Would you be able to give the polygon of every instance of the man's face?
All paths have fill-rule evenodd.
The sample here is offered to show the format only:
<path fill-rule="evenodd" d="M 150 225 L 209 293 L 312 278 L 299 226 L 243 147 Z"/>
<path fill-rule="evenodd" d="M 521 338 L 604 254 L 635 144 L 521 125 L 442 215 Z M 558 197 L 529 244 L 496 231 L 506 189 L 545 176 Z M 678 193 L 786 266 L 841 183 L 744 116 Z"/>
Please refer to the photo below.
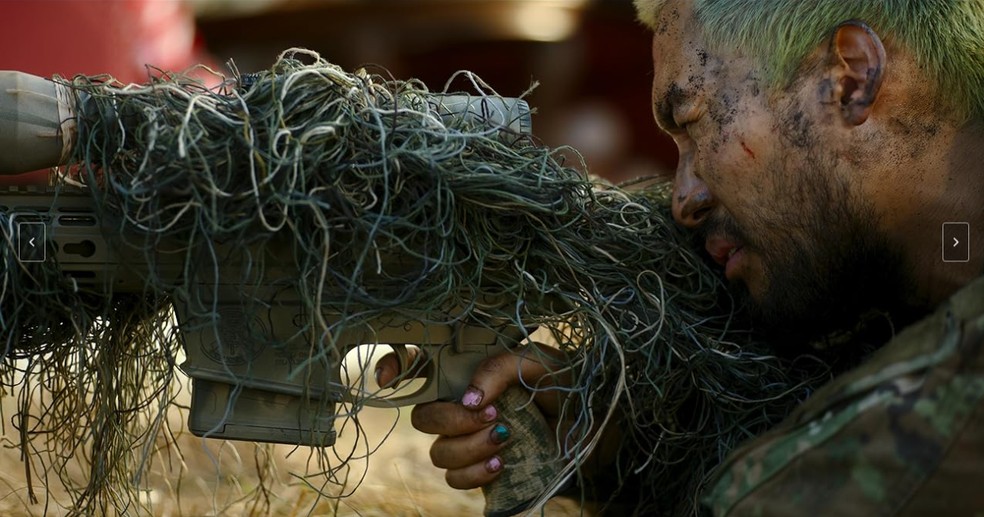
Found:
<path fill-rule="evenodd" d="M 875 307 L 886 309 L 898 299 L 897 290 L 903 283 L 899 255 L 880 232 L 872 206 L 859 192 L 851 172 L 858 167 L 847 146 L 830 128 L 837 120 L 825 115 L 813 83 L 802 81 L 788 91 L 770 95 L 758 62 L 735 51 L 716 52 L 704 44 L 701 32 L 690 17 L 689 7 L 668 6 L 654 36 L 654 111 L 658 124 L 676 140 L 680 154 L 673 192 L 673 214 L 679 223 L 691 229 L 712 260 L 721 265 L 729 282 L 749 295 L 752 310 L 775 332 L 823 333 L 856 321 L 860 313 Z"/>

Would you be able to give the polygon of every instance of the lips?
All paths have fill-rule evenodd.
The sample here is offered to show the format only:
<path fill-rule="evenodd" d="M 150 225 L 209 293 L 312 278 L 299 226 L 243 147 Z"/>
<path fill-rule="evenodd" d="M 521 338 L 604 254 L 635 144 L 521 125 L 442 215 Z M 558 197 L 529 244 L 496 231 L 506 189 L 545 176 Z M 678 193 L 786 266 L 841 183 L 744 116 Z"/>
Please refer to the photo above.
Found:
<path fill-rule="evenodd" d="M 743 256 L 744 245 L 740 242 L 734 239 L 724 236 L 713 236 L 706 239 L 705 248 L 712 259 L 717 263 L 725 268 L 725 276 L 729 279 L 733 279 L 734 273 Z"/>
<path fill-rule="evenodd" d="M 720 265 L 724 266 L 728 261 L 742 246 L 739 242 L 729 238 L 721 236 L 713 236 L 706 239 L 705 248 L 711 258 Z"/>

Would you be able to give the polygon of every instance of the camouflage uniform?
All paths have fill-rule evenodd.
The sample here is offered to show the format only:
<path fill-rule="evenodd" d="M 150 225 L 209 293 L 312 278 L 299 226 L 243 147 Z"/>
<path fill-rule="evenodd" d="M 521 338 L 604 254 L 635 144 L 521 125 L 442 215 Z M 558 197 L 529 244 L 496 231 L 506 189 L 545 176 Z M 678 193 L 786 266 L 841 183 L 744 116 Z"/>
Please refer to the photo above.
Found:
<path fill-rule="evenodd" d="M 743 516 L 803 515 L 984 516 L 984 276 L 963 288 L 929 317 L 903 331 L 860 367 L 839 377 L 820 390 L 779 426 L 734 451 L 720 468 L 703 501 L 718 515 Z"/>

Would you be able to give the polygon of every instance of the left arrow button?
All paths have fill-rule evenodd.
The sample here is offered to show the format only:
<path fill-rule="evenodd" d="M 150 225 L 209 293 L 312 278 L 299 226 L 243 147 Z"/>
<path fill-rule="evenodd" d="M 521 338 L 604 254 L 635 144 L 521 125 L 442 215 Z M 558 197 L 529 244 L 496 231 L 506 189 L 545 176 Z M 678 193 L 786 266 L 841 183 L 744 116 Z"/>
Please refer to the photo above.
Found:
<path fill-rule="evenodd" d="M 23 222 L 18 224 L 18 233 L 19 247 L 18 245 L 19 258 L 21 262 L 43 262 L 46 258 L 46 249 L 44 245 L 46 238 L 46 225 L 42 222 Z"/>

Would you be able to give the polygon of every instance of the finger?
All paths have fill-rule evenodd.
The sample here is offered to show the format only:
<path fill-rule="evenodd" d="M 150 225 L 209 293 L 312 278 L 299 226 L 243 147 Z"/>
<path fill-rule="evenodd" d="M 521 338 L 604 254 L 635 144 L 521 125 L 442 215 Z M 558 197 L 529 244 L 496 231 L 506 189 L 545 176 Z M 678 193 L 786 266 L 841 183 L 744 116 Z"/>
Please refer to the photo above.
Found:
<path fill-rule="evenodd" d="M 375 378 L 378 386 L 382 388 L 390 387 L 394 380 L 398 377 L 401 372 L 401 365 L 398 357 L 395 353 L 391 352 L 385 355 L 376 363 L 375 374 Z"/>
<path fill-rule="evenodd" d="M 432 445 L 430 451 L 431 462 L 437 467 L 447 469 L 461 469 L 473 464 L 485 462 L 500 451 L 509 440 L 510 434 L 509 428 L 505 424 L 496 423 L 471 434 L 453 437 L 443 436 L 436 439 Z"/>
<path fill-rule="evenodd" d="M 498 418 L 498 409 L 493 403 L 478 410 L 469 409 L 456 402 L 432 402 L 415 406 L 411 413 L 411 424 L 418 430 L 425 433 L 449 436 L 460 436 L 474 433 L 488 426 Z"/>
<path fill-rule="evenodd" d="M 459 469 L 447 470 L 445 476 L 447 484 L 453 488 L 458 489 L 470 489 L 482 487 L 494 481 L 501 473 L 504 466 L 500 456 L 494 456 L 484 462 L 478 463 Z"/>
<path fill-rule="evenodd" d="M 462 404 L 469 409 L 478 409 L 495 400 L 510 386 L 521 383 L 526 386 L 543 388 L 556 383 L 551 374 L 562 362 L 558 361 L 560 351 L 549 347 L 532 345 L 507 353 L 489 357 L 481 362 L 473 375 L 470 386 L 462 397 Z M 557 405 L 556 394 L 542 396 L 538 394 L 537 403 L 545 402 L 547 412 L 554 413 Z"/>
<path fill-rule="evenodd" d="M 426 361 L 426 355 L 420 348 L 413 346 L 406 347 L 407 358 L 407 362 L 411 369 L 408 375 L 400 376 L 403 372 L 403 366 L 398 355 L 393 352 L 388 353 L 378 360 L 375 369 L 375 378 L 378 386 L 382 388 L 391 388 L 400 380 L 427 376 L 427 369 L 423 366 Z"/>

